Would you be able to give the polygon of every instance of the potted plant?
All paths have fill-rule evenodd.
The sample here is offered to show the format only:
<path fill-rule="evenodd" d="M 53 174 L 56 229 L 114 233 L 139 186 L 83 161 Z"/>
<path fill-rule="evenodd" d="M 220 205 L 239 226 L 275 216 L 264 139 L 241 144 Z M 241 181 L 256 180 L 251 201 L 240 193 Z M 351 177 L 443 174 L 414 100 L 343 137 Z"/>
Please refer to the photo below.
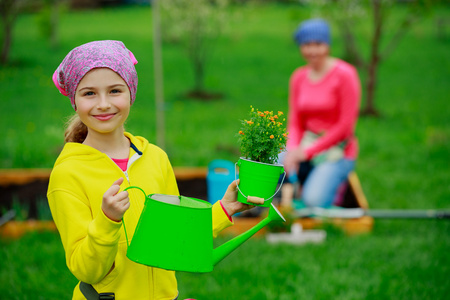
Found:
<path fill-rule="evenodd" d="M 238 160 L 240 182 L 238 187 L 239 191 L 238 197 L 238 201 L 248 204 L 247 199 L 248 195 L 264 198 L 266 202 L 261 206 L 266 207 L 270 206 L 272 198 L 276 193 L 276 188 L 281 174 L 285 173 L 282 165 L 277 163 L 279 153 L 285 149 L 287 138 L 286 128 L 284 124 L 285 120 L 283 112 L 279 111 L 276 115 L 271 111 L 260 111 L 251 107 L 249 118 L 241 121 L 242 125 L 239 134 L 240 149 L 242 157 Z"/>

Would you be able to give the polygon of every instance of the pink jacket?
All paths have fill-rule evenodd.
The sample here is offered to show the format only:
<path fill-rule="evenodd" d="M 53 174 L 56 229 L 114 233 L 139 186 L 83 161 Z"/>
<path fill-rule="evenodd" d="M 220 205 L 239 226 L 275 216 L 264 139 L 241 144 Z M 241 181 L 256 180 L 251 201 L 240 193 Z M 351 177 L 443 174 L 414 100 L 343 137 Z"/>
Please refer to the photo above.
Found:
<path fill-rule="evenodd" d="M 310 70 L 307 66 L 296 69 L 291 76 L 289 86 L 289 112 L 287 129 L 289 134 L 289 139 L 287 143 L 287 149 L 292 150 L 299 146 L 305 131 L 310 131 L 321 135 L 314 143 L 304 150 L 309 160 L 321 152 L 343 141 L 347 141 L 344 151 L 344 156 L 349 159 L 356 159 L 358 152 L 358 144 L 354 133 L 359 109 L 361 93 L 360 83 L 357 71 L 352 65 L 338 59 L 334 67 L 318 82 L 313 82 L 307 77 Z"/>

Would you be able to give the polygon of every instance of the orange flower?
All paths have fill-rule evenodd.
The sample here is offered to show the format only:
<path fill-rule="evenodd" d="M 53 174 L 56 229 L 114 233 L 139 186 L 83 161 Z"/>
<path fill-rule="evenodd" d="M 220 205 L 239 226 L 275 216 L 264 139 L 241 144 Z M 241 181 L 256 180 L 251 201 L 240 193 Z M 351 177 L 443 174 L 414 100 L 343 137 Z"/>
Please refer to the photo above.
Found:
<path fill-rule="evenodd" d="M 283 112 L 282 111 L 278 111 L 278 115 L 283 115 Z"/>
<path fill-rule="evenodd" d="M 278 115 L 276 115 L 272 118 L 277 119 L 278 119 Z"/>
<path fill-rule="evenodd" d="M 239 134 L 244 135 L 244 133 L 241 129 L 241 131 L 239 131 Z"/>
<path fill-rule="evenodd" d="M 254 124 L 254 122 L 250 121 L 248 121 L 246 122 L 250 125 Z"/>
<path fill-rule="evenodd" d="M 270 139 L 273 139 L 274 137 L 274 135 L 270 135 Z"/>
<path fill-rule="evenodd" d="M 265 116 L 262 112 L 260 115 L 261 117 L 265 117 Z"/>
<path fill-rule="evenodd" d="M 287 137 L 287 134 L 285 133 L 283 133 L 283 137 Z"/>

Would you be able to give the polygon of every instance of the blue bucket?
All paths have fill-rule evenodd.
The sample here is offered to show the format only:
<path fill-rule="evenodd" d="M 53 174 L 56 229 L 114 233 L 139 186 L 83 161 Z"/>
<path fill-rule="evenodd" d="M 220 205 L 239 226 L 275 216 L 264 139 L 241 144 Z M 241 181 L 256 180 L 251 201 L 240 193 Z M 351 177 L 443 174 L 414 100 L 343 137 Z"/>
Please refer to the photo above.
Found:
<path fill-rule="evenodd" d="M 222 199 L 228 187 L 235 179 L 235 165 L 230 161 L 218 159 L 209 163 L 208 167 L 207 178 L 207 195 L 208 201 L 212 204 Z"/>

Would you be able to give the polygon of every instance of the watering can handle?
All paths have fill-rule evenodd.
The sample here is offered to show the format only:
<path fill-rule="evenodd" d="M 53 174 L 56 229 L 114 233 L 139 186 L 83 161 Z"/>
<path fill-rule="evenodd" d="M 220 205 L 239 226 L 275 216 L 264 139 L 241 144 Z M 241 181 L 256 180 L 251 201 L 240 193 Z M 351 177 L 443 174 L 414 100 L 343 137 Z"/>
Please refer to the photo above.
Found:
<path fill-rule="evenodd" d="M 265 202 L 268 201 L 274 197 L 279 191 L 280 190 L 283 183 L 286 175 L 286 171 L 284 171 L 283 174 L 283 178 L 281 183 L 276 191 L 272 196 L 267 199 L 264 199 Z M 247 199 L 248 196 L 244 195 L 242 191 L 240 189 L 238 184 L 237 187 L 237 188 L 240 193 L 243 197 Z M 237 163 L 235 163 L 235 180 L 237 180 Z"/>
<path fill-rule="evenodd" d="M 127 247 L 129 247 L 128 236 L 127 237 L 127 232 L 124 220 L 124 217 L 122 217 L 122 222 L 124 229 L 126 239 L 127 243 Z M 136 188 L 140 190 L 144 193 L 144 197 L 146 198 L 147 196 L 145 192 L 142 188 L 135 186 L 130 186 L 126 188 L 125 187 L 124 191 L 128 191 L 127 190 L 132 188 Z"/>

